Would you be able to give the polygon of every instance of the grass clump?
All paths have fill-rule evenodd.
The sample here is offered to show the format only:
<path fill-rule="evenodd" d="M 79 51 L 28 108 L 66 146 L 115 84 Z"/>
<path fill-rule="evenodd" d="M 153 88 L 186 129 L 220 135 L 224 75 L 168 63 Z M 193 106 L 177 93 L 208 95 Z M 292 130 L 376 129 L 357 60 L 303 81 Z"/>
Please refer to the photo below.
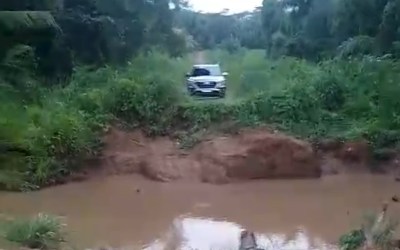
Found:
<path fill-rule="evenodd" d="M 4 231 L 3 236 L 6 240 L 10 242 L 15 243 L 23 247 L 34 249 L 48 250 L 53 249 L 59 249 L 60 245 L 65 241 L 65 235 L 63 229 L 64 225 L 60 221 L 59 219 L 53 216 L 44 214 L 40 214 L 30 219 L 18 219 L 4 224 Z"/>

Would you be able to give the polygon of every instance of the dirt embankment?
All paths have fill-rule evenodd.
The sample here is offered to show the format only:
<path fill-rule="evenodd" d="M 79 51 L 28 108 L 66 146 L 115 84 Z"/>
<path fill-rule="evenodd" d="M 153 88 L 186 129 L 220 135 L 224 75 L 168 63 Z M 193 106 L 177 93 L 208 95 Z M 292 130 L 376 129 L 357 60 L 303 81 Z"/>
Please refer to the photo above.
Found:
<path fill-rule="evenodd" d="M 161 137 L 151 138 L 147 137 L 139 130 L 128 132 L 112 127 L 104 137 L 105 147 L 100 158 L 96 160 L 94 171 L 89 170 L 83 174 L 86 178 L 93 175 L 104 175 L 140 174 L 152 180 L 165 182 L 176 181 L 192 181 L 219 184 L 244 180 L 269 179 L 318 178 L 323 175 L 364 172 L 370 170 L 371 158 L 371 152 L 367 142 L 350 142 L 324 141 L 312 144 L 264 128 L 254 129 L 245 129 L 234 135 L 214 136 L 207 138 L 190 150 L 180 150 L 177 141 L 167 137 Z M 390 168 L 397 169 L 395 165 Z M 394 164 L 398 161 L 394 160 Z"/>
<path fill-rule="evenodd" d="M 137 173 L 157 181 L 198 181 L 212 183 L 225 183 L 238 180 L 287 178 L 318 178 L 322 174 L 318 159 L 310 144 L 295 139 L 284 135 L 273 133 L 265 129 L 245 130 L 236 135 L 214 137 L 203 141 L 191 150 L 185 151 L 180 149 L 174 140 L 167 137 L 149 138 L 143 135 L 140 131 L 126 132 L 113 128 L 108 133 L 105 138 L 105 147 L 100 163 L 100 173 L 106 175 L 126 174 Z"/>

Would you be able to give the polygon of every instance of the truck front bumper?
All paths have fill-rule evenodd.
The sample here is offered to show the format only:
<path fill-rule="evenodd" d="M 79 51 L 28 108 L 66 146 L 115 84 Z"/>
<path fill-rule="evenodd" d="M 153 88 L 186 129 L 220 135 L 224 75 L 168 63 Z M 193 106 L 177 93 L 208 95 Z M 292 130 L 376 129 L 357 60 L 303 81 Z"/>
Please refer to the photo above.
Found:
<path fill-rule="evenodd" d="M 226 87 L 222 87 L 206 88 L 197 88 L 193 86 L 189 86 L 188 89 L 188 93 L 189 91 L 190 95 L 209 96 L 224 96 L 226 91 Z"/>

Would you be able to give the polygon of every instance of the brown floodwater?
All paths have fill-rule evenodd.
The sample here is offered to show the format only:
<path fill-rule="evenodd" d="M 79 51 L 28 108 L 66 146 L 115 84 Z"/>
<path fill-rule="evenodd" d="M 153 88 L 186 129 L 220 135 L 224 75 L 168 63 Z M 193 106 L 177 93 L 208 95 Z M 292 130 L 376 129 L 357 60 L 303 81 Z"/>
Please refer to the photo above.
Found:
<path fill-rule="evenodd" d="M 392 177 L 375 175 L 358 175 L 326 177 L 318 180 L 269 180 L 217 186 L 205 184 L 185 183 L 156 183 L 134 175 L 130 176 L 109 177 L 49 188 L 38 192 L 26 193 L 14 193 L 4 192 L 0 193 L 0 213 L 4 216 L 28 216 L 43 212 L 60 215 L 68 226 L 70 241 L 80 248 L 104 245 L 119 247 L 129 246 L 133 249 L 162 249 L 175 230 L 195 249 L 214 249 L 218 246 L 235 249 L 241 227 L 257 233 L 260 244 L 268 246 L 273 240 L 277 244 L 282 244 L 285 237 L 296 242 L 297 246 L 278 249 L 306 249 L 307 240 L 318 245 L 334 244 L 342 233 L 358 225 L 363 213 L 380 209 L 384 201 L 399 193 L 400 184 L 395 182 Z M 388 208 L 392 216 L 400 215 L 400 206 L 392 202 Z"/>

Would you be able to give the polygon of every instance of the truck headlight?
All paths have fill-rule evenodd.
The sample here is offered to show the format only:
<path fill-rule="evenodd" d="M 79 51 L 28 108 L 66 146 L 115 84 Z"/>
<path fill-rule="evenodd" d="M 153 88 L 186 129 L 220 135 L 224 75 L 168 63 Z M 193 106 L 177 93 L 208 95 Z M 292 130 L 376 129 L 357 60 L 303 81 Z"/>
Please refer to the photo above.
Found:
<path fill-rule="evenodd" d="M 217 88 L 224 88 L 225 86 L 225 81 L 220 81 L 222 82 L 217 82 L 216 87 Z"/>
<path fill-rule="evenodd" d="M 194 87 L 195 82 L 190 80 L 188 81 L 187 82 L 187 86 L 190 87 Z"/>

